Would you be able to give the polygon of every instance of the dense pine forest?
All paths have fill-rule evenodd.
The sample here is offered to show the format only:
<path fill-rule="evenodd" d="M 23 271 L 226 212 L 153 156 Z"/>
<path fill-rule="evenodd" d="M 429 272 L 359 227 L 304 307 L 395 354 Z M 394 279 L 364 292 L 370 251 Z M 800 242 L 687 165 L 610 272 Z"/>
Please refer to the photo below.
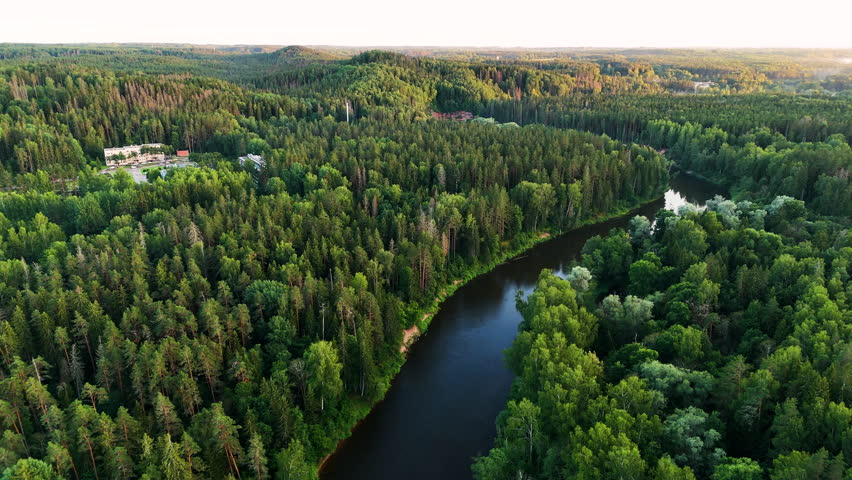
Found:
<path fill-rule="evenodd" d="M 852 69 L 839 61 L 851 52 L 599 51 L 374 50 L 160 45 L 0 45 L 0 479 L 315 479 L 319 464 L 384 395 L 404 361 L 403 329 L 429 327 L 425 314 L 457 286 L 551 235 L 627 212 L 664 194 L 672 168 L 694 173 L 728 187 L 734 199 L 633 221 L 631 229 L 591 240 L 568 281 L 545 273 L 535 294 L 518 304 L 525 320 L 507 361 L 518 377 L 492 453 L 473 463 L 477 478 L 842 478 L 852 457 L 849 279 L 852 148 Z M 105 171 L 104 148 L 142 143 L 189 150 L 194 167 L 153 170 L 139 183 L 122 170 Z M 262 167 L 236 161 L 248 153 L 264 156 Z M 467 121 L 446 120 L 440 113 L 471 112 Z"/>

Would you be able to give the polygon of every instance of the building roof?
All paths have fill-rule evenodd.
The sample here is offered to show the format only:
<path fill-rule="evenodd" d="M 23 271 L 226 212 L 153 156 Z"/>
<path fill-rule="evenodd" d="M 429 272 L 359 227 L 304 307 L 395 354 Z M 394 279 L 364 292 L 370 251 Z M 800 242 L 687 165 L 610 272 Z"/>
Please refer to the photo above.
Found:
<path fill-rule="evenodd" d="M 188 157 L 189 155 L 189 150 L 177 150 L 175 154 L 179 157 Z"/>
<path fill-rule="evenodd" d="M 251 154 L 247 154 L 246 156 L 238 157 L 240 165 L 244 165 L 247 161 L 251 161 L 253 163 L 259 168 L 265 166 L 265 161 L 263 157 L 259 155 Z"/>
<path fill-rule="evenodd" d="M 144 147 L 155 148 L 163 147 L 163 143 L 148 143 L 150 144 L 133 145 L 129 145 L 117 147 L 110 147 L 104 148 L 104 152 L 122 151 L 129 150 L 139 150 Z"/>

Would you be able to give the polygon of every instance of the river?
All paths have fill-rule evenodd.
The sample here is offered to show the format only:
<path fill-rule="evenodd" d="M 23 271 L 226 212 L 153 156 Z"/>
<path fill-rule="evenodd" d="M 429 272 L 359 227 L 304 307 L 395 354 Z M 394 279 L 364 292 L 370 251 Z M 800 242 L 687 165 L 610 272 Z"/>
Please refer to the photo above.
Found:
<path fill-rule="evenodd" d="M 411 348 L 406 362 L 392 384 L 386 396 L 356 428 L 351 435 L 325 463 L 320 475 L 322 480 L 471 479 L 471 458 L 488 452 L 496 434 L 495 417 L 505 407 L 513 377 L 503 361 L 503 352 L 515 338 L 521 317 L 515 308 L 516 292 L 530 293 L 542 269 L 547 268 L 562 275 L 577 256 L 586 240 L 595 235 L 604 235 L 612 228 L 625 226 L 632 216 L 639 214 L 651 217 L 662 207 L 674 209 L 688 201 L 700 205 L 718 193 L 725 194 L 718 187 L 692 177 L 680 175 L 672 177 L 669 190 L 664 197 L 625 216 L 575 230 L 543 243 L 467 283 L 443 303 L 426 333 Z"/>

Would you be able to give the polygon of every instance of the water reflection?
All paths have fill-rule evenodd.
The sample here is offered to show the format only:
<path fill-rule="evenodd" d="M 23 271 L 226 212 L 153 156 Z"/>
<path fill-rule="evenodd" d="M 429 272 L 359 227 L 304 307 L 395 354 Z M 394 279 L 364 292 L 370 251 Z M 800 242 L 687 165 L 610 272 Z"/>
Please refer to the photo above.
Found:
<path fill-rule="evenodd" d="M 547 268 L 562 274 L 578 255 L 586 240 L 595 235 L 605 235 L 611 228 L 624 227 L 633 215 L 638 214 L 653 218 L 657 210 L 664 207 L 674 209 L 688 201 L 700 205 L 720 191 L 716 186 L 681 175 L 674 177 L 664 198 L 647 205 L 626 216 L 576 230 L 539 245 L 522 255 L 469 282 L 441 306 L 426 335 L 413 345 L 407 361 L 385 398 L 357 428 L 325 465 L 321 475 L 323 480 L 350 479 L 470 479 L 471 457 L 487 453 L 496 433 L 495 418 L 505 404 L 513 377 L 504 364 L 503 353 L 517 334 L 517 326 L 521 319 L 515 308 L 515 294 L 519 290 L 525 295 L 531 291 L 541 270 Z"/>
<path fill-rule="evenodd" d="M 711 199 L 716 195 L 726 195 L 724 191 L 721 187 L 694 177 L 682 174 L 675 174 L 670 181 L 670 189 L 664 194 L 664 205 L 666 209 L 677 212 L 679 208 L 687 203 L 691 203 L 703 210 L 705 202 L 709 199 Z"/>

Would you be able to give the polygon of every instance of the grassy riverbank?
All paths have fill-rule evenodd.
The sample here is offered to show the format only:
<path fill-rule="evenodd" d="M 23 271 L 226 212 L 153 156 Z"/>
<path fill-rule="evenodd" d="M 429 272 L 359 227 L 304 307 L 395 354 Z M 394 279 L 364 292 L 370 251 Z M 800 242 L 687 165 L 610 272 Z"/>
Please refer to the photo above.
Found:
<path fill-rule="evenodd" d="M 726 184 L 726 179 L 721 177 L 709 177 L 694 171 L 685 169 L 679 166 L 675 163 L 672 163 L 672 169 L 676 171 L 677 173 L 698 179 L 705 182 L 726 190 L 730 190 L 730 186 Z"/>

